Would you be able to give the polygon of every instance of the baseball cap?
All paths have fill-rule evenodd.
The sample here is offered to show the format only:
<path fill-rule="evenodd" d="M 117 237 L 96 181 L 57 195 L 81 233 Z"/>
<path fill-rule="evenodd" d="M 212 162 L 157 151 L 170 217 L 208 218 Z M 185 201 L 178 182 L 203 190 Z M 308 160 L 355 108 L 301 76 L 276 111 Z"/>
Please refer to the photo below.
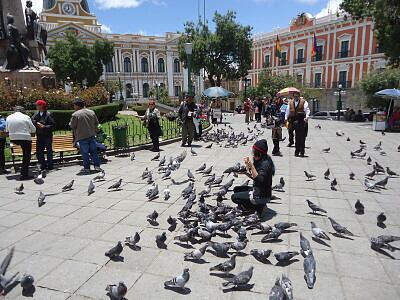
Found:
<path fill-rule="evenodd" d="M 41 100 L 37 100 L 34 104 L 36 105 L 40 105 L 44 107 L 47 107 L 47 102 L 43 100 L 39 99 Z"/>

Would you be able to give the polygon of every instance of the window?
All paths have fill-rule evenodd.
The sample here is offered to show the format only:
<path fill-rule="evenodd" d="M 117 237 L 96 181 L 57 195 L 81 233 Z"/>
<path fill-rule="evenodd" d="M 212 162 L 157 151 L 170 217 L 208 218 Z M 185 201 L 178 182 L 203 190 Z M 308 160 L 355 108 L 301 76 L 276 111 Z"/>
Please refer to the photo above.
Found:
<path fill-rule="evenodd" d="M 346 86 L 347 75 L 347 71 L 340 71 L 339 74 L 339 84 L 341 84 L 344 89 Z"/>
<path fill-rule="evenodd" d="M 287 52 L 283 52 L 282 55 L 281 64 L 282 66 L 287 64 Z"/>
<path fill-rule="evenodd" d="M 144 98 L 148 98 L 149 96 L 149 85 L 148 83 L 144 83 L 143 86 L 143 96 Z"/>
<path fill-rule="evenodd" d="M 317 46 L 317 49 L 315 57 L 315 61 L 322 61 L 323 59 L 323 45 L 319 45 L 321 46 Z"/>
<path fill-rule="evenodd" d="M 304 50 L 305 49 L 298 49 L 297 52 L 297 58 L 296 63 L 303 63 L 304 61 L 304 56 L 303 58 Z"/>
<path fill-rule="evenodd" d="M 105 71 L 108 72 L 114 72 L 113 67 L 113 62 L 111 61 L 105 64 Z"/>
<path fill-rule="evenodd" d="M 132 85 L 131 83 L 127 83 L 126 86 L 126 98 L 133 98 L 132 93 Z"/>
<path fill-rule="evenodd" d="M 141 71 L 144 73 L 150 72 L 149 71 L 148 61 L 147 58 L 142 58 L 141 61 Z"/>
<path fill-rule="evenodd" d="M 270 55 L 266 55 L 265 58 L 264 67 L 266 68 L 270 67 Z"/>
<path fill-rule="evenodd" d="M 177 59 L 174 59 L 174 72 L 177 73 L 181 72 L 180 69 L 180 63 L 179 59 L 175 58 Z"/>
<path fill-rule="evenodd" d="M 321 79 L 322 75 L 321 77 L 322 74 L 320 73 L 315 73 L 314 78 L 314 87 L 320 87 L 321 85 Z"/>
<path fill-rule="evenodd" d="M 296 77 L 298 83 L 302 83 L 303 81 L 303 75 L 298 74 Z"/>
<path fill-rule="evenodd" d="M 130 73 L 131 71 L 131 61 L 129 57 L 125 57 L 124 60 L 124 72 L 126 73 Z"/>
<path fill-rule="evenodd" d="M 165 71 L 165 65 L 164 60 L 163 58 L 159 58 L 158 61 L 158 72 L 160 73 L 164 73 Z"/>
<path fill-rule="evenodd" d="M 342 41 L 341 44 L 341 51 L 339 53 L 339 58 L 344 58 L 349 57 L 349 42 L 348 40 L 346 41 Z"/>
<path fill-rule="evenodd" d="M 179 97 L 179 95 L 181 91 L 181 86 L 174 86 L 174 93 L 175 97 Z"/>

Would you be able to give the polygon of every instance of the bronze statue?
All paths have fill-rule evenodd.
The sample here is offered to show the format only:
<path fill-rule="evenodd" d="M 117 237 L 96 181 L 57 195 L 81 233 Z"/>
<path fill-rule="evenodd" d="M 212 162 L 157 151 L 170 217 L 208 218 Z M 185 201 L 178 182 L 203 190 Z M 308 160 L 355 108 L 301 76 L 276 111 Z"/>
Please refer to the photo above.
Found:
<path fill-rule="evenodd" d="M 21 42 L 19 33 L 18 29 L 14 25 L 14 18 L 11 14 L 7 14 L 7 35 L 10 45 L 7 50 L 7 59 L 5 63 L 5 69 L 11 69 L 9 70 L 17 69 L 21 69 L 27 67 L 28 65 L 29 49 Z"/>

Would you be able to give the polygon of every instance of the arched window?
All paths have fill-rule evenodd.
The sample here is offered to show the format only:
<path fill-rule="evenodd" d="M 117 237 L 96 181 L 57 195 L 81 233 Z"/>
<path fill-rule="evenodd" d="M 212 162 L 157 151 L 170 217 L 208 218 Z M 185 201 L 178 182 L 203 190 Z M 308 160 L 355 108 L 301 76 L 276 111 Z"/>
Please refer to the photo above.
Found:
<path fill-rule="evenodd" d="M 164 73 L 165 71 L 165 65 L 164 60 L 163 58 L 159 58 L 158 61 L 158 72 L 160 73 Z"/>
<path fill-rule="evenodd" d="M 131 83 L 127 83 L 126 86 L 126 98 L 133 98 L 132 93 L 132 85 Z"/>
<path fill-rule="evenodd" d="M 149 72 L 148 62 L 147 58 L 142 58 L 141 61 L 141 71 L 145 73 L 146 71 L 146 73 Z"/>
<path fill-rule="evenodd" d="M 174 59 L 174 71 L 175 73 L 179 73 L 180 71 L 180 63 L 179 59 L 175 58 L 177 59 Z"/>
<path fill-rule="evenodd" d="M 105 64 L 105 71 L 108 72 L 114 72 L 113 66 L 113 62 L 111 61 Z"/>
<path fill-rule="evenodd" d="M 143 86 L 143 96 L 144 98 L 148 98 L 149 97 L 148 93 L 149 95 L 149 85 L 148 83 L 144 83 Z"/>
<path fill-rule="evenodd" d="M 126 73 L 130 73 L 131 71 L 131 61 L 129 57 L 125 57 L 124 60 L 124 72 Z"/>

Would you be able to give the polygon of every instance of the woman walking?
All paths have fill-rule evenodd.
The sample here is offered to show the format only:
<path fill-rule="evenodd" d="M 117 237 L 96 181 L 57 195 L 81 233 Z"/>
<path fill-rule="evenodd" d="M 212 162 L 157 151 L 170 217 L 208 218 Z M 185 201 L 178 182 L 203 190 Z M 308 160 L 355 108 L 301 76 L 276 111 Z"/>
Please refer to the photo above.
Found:
<path fill-rule="evenodd" d="M 155 106 L 155 101 L 153 100 L 149 100 L 148 107 L 146 111 L 144 116 L 138 116 L 139 118 L 143 120 L 143 126 L 147 127 L 153 146 L 150 150 L 156 152 L 160 151 L 159 146 L 159 138 L 162 134 L 161 129 L 159 122 L 160 117 L 160 112 Z"/>

